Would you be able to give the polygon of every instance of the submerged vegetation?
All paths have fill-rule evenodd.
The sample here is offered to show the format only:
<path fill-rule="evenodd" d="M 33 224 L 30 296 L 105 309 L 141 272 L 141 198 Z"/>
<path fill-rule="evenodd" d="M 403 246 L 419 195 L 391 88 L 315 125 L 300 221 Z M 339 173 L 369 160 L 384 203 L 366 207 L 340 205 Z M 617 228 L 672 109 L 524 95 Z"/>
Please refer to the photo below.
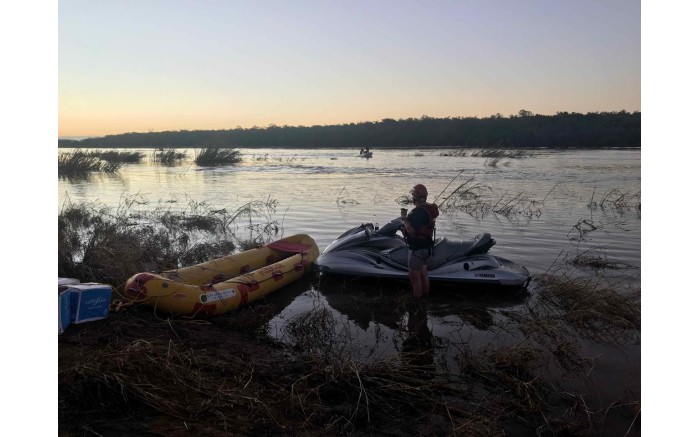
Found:
<path fill-rule="evenodd" d="M 484 183 L 478 181 L 473 177 L 462 182 L 454 188 L 449 188 L 457 177 L 455 177 L 442 192 L 437 195 L 433 201 L 443 211 L 461 211 L 476 217 L 483 217 L 489 214 L 501 215 L 510 218 L 521 216 L 528 218 L 539 217 L 542 213 L 545 198 L 541 200 L 533 199 L 523 192 L 510 194 L 506 192 L 502 194 L 497 198 L 491 198 L 492 188 Z M 411 202 L 405 195 L 404 198 L 399 198 L 396 202 L 404 204 Z"/>
<path fill-rule="evenodd" d="M 139 152 L 117 151 L 115 150 L 98 150 L 89 152 L 89 155 L 96 157 L 104 161 L 108 162 L 117 163 L 117 162 L 124 163 L 139 163 L 144 156 L 144 154 Z"/>
<path fill-rule="evenodd" d="M 123 161 L 105 160 L 98 155 L 81 151 L 82 150 L 75 150 L 69 153 L 60 153 L 58 157 L 58 177 L 82 177 L 87 176 L 93 173 L 114 173 L 118 171 L 124 163 Z"/>
<path fill-rule="evenodd" d="M 599 200 L 595 200 L 595 188 L 588 206 L 591 209 L 595 209 L 600 208 L 604 210 L 606 209 L 621 210 L 634 209 L 641 210 L 641 192 L 632 193 L 628 192 L 623 192 L 618 189 L 613 189 L 603 194 Z"/>
<path fill-rule="evenodd" d="M 486 149 L 476 150 L 455 149 L 449 151 L 440 153 L 440 156 L 455 157 L 481 157 L 495 159 L 502 159 L 506 158 L 517 159 L 531 157 L 532 155 L 526 151 L 520 150 Z"/>
<path fill-rule="evenodd" d="M 114 150 L 97 150 L 88 152 L 77 149 L 70 152 L 59 153 L 58 160 L 58 175 L 64 177 L 82 177 L 87 176 L 93 173 L 115 173 L 120 170 L 123 165 L 127 163 L 139 163 L 144 154 L 137 152 L 122 152 Z"/>
<path fill-rule="evenodd" d="M 153 151 L 152 160 L 153 162 L 168 166 L 173 166 L 178 164 L 188 156 L 185 152 L 181 152 L 171 148 L 169 149 L 157 149 Z"/>
<path fill-rule="evenodd" d="M 195 163 L 200 166 L 205 166 L 228 165 L 240 162 L 242 160 L 239 150 L 232 148 L 209 147 L 209 148 L 200 149 L 196 152 Z"/>
<path fill-rule="evenodd" d="M 557 188 L 556 184 L 543 198 L 536 198 L 524 192 L 519 192 L 494 194 L 493 188 L 489 185 L 472 177 L 456 183 L 463 172 L 459 172 L 448 184 L 432 201 L 444 212 L 457 211 L 464 212 L 479 219 L 491 214 L 499 215 L 508 218 L 523 217 L 529 219 L 540 217 L 544 209 L 546 200 Z M 593 195 L 587 206 L 590 210 L 598 208 L 611 210 L 617 213 L 632 209 L 641 211 L 641 191 L 633 194 L 624 193 L 617 189 L 613 189 L 603 195 L 599 201 L 595 201 Z M 596 229 L 596 225 L 589 219 L 580 219 L 568 234 L 570 239 L 583 239 L 587 233 Z M 394 200 L 399 204 L 406 205 L 411 204 L 411 199 L 406 194 Z M 490 158 L 493 162 L 488 159 L 485 165 L 494 166 L 498 163 L 499 158 Z"/>

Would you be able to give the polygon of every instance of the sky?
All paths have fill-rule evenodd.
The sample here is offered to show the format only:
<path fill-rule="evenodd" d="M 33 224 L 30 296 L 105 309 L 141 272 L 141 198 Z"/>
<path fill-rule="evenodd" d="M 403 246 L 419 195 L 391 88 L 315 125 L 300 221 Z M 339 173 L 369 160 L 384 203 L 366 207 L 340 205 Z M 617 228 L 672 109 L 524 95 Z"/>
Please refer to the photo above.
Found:
<path fill-rule="evenodd" d="M 115 1 L 61 0 L 58 4 L 58 137 L 100 136 L 129 132 L 278 126 L 323 125 L 422 117 L 487 117 L 498 113 L 507 116 L 524 109 L 540 114 L 554 114 L 558 112 L 641 111 L 641 6 L 639 0 L 579 1 L 568 0 L 360 1 L 127 0 Z"/>

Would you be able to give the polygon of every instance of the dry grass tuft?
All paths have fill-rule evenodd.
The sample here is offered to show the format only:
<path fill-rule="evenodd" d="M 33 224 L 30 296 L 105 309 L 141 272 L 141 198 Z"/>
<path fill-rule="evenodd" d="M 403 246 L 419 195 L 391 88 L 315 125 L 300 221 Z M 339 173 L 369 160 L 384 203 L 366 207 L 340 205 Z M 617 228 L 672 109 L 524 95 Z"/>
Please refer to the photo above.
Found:
<path fill-rule="evenodd" d="M 213 210 L 205 204 L 190 203 L 190 212 L 178 212 L 160 209 L 143 213 L 136 208 L 140 202 L 136 197 L 124 199 L 121 205 L 113 209 L 96 203 L 66 204 L 58 215 L 58 276 L 78 278 L 83 282 L 103 282 L 119 288 L 135 273 L 147 271 L 160 271 L 178 268 L 203 262 L 231 254 L 236 248 L 235 240 L 248 242 L 239 246 L 242 250 L 253 244 L 257 245 L 271 241 L 278 236 L 281 226 L 274 217 L 276 204 L 275 199 L 248 202 L 230 214 L 225 209 Z"/>
<path fill-rule="evenodd" d="M 541 311 L 554 309 L 567 324 L 576 329 L 579 334 L 588 337 L 601 341 L 610 342 L 624 341 L 634 334 L 638 334 L 641 328 L 641 290 L 637 288 L 629 290 L 614 289 L 589 278 L 576 278 L 561 274 L 542 274 L 535 278 L 539 288 L 538 303 Z"/>

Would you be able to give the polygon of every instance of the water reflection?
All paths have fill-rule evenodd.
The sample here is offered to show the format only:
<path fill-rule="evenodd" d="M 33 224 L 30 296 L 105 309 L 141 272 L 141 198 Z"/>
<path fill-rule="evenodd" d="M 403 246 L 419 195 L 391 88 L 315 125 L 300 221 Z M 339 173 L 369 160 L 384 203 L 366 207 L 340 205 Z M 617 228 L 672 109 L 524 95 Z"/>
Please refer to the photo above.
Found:
<path fill-rule="evenodd" d="M 402 362 L 420 376 L 430 379 L 435 376 L 437 369 L 435 362 L 435 351 L 433 345 L 433 336 L 428 324 L 428 315 L 424 304 L 420 302 L 415 302 L 407 307 L 407 313 L 406 338 L 402 341 L 400 353 Z"/>
<path fill-rule="evenodd" d="M 527 290 L 507 290 L 434 284 L 429 298 L 417 300 L 410 294 L 410 284 L 406 281 L 391 281 L 374 278 L 343 278 L 331 276 L 317 276 L 313 289 L 323 303 L 336 312 L 338 319 L 352 324 L 354 335 L 352 341 L 358 349 L 357 357 L 376 359 L 387 354 L 405 353 L 421 355 L 410 359 L 434 357 L 434 344 L 447 343 L 454 337 L 473 337 L 472 331 L 490 331 L 496 324 L 493 314 L 504 309 L 520 311 L 531 295 Z M 385 341 L 386 336 L 392 339 L 391 347 Z"/>

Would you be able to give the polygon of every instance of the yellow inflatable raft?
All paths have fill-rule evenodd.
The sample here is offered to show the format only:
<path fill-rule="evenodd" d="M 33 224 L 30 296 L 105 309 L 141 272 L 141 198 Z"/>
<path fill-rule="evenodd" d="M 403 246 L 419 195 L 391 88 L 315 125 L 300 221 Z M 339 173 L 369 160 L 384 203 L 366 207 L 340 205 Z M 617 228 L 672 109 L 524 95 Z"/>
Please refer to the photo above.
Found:
<path fill-rule="evenodd" d="M 144 302 L 161 311 L 190 316 L 217 315 L 226 313 L 242 305 L 260 298 L 302 277 L 308 270 L 319 254 L 319 250 L 314 240 L 306 234 L 298 234 L 268 244 L 264 246 L 192 266 L 158 273 L 139 273 L 131 277 L 125 285 L 125 292 L 128 297 L 136 301 Z"/>

